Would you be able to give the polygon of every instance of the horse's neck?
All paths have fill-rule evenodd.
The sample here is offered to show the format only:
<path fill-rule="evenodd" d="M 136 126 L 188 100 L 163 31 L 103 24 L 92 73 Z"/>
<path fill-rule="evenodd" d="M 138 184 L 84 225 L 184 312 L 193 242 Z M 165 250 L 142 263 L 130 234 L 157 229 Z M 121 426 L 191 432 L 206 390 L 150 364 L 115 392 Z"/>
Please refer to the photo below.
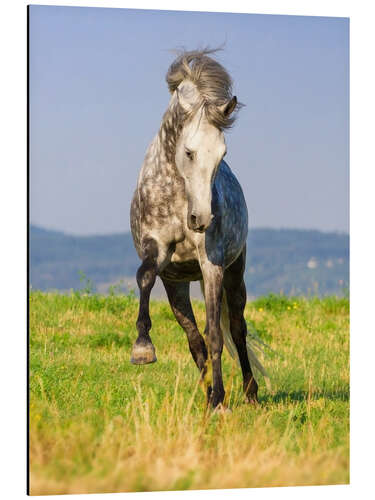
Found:
<path fill-rule="evenodd" d="M 158 139 L 162 155 L 168 163 L 175 167 L 175 159 L 176 145 L 179 134 L 180 134 L 183 121 L 182 111 L 180 106 L 176 102 L 173 97 L 169 106 L 163 117 L 161 125 L 158 134 Z"/>
<path fill-rule="evenodd" d="M 163 150 L 163 146 L 160 141 L 159 134 L 154 137 L 146 153 L 146 154 L 141 172 L 140 180 L 146 177 L 152 177 L 160 183 L 164 179 L 177 177 L 177 173 L 175 165 L 167 160 L 167 158 Z"/>
<path fill-rule="evenodd" d="M 164 116 L 159 131 L 151 143 L 147 151 L 142 169 L 141 177 L 148 176 L 153 176 L 158 178 L 161 184 L 165 178 L 169 183 L 174 180 L 180 185 L 182 180 L 175 165 L 175 150 L 179 124 L 178 111 L 175 106 L 170 106 Z"/>

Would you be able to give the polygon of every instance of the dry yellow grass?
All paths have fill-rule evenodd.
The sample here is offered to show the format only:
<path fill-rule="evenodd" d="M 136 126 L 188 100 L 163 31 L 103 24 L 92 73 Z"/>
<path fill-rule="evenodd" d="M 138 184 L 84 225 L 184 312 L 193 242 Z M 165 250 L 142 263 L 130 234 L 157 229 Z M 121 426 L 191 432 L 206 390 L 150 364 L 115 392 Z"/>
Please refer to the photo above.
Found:
<path fill-rule="evenodd" d="M 205 410 L 204 397 L 197 383 L 197 371 L 189 353 L 184 335 L 164 303 L 152 302 L 153 339 L 157 349 L 158 363 L 144 367 L 133 367 L 129 362 L 137 305 L 136 300 L 124 298 L 62 297 L 56 295 L 32 294 L 30 324 L 30 491 L 33 495 L 76 493 L 310 485 L 349 483 L 349 423 L 348 302 L 341 299 L 258 302 L 247 305 L 246 316 L 258 332 L 279 354 L 270 356 L 266 363 L 272 375 L 272 392 L 268 392 L 262 382 L 260 388 L 260 405 L 256 408 L 245 405 L 242 394 L 240 371 L 225 353 L 223 362 L 227 401 L 232 414 L 213 414 Z M 200 327 L 204 324 L 203 304 L 194 303 Z"/>

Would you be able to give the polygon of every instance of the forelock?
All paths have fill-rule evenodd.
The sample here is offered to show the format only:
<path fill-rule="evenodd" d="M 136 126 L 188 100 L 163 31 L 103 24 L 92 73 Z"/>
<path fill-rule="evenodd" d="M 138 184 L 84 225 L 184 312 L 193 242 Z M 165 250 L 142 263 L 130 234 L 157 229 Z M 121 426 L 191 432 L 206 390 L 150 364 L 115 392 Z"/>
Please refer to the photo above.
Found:
<path fill-rule="evenodd" d="M 195 51 L 182 51 L 171 65 L 166 76 L 169 90 L 172 94 L 185 79 L 194 83 L 199 93 L 200 98 L 192 112 L 196 111 L 199 107 L 203 106 L 208 121 L 221 130 L 228 128 L 232 125 L 235 119 L 235 112 L 229 116 L 225 116 L 219 108 L 229 102 L 232 97 L 232 80 L 230 76 L 223 66 L 213 58 L 208 56 L 218 49 L 205 49 Z M 239 102 L 236 107 L 236 111 L 242 106 Z"/>

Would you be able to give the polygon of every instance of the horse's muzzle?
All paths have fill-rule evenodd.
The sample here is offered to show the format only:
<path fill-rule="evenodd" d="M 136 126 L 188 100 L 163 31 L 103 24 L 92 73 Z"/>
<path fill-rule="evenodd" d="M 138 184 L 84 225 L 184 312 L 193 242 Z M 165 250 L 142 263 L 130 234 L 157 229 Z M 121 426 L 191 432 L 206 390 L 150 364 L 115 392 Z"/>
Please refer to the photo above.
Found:
<path fill-rule="evenodd" d="M 210 213 L 209 219 L 207 221 L 207 217 L 201 217 L 193 213 L 188 216 L 188 227 L 192 230 L 199 233 L 204 233 L 207 229 L 211 223 L 213 217 Z"/>

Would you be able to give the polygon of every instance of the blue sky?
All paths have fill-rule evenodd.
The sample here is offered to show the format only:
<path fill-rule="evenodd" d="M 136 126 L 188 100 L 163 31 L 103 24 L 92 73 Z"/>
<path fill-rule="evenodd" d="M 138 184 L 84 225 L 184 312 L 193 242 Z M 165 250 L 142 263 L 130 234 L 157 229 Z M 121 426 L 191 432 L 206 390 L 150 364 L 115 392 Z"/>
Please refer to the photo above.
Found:
<path fill-rule="evenodd" d="M 226 45 L 217 57 L 233 76 L 235 94 L 245 105 L 234 128 L 227 135 L 228 153 L 226 159 L 242 184 L 250 214 L 250 227 L 285 227 L 343 231 L 349 231 L 349 21 L 344 18 L 334 18 L 156 11 L 92 8 L 30 6 L 30 222 L 45 227 L 77 234 L 99 234 L 127 231 L 129 227 L 129 206 L 146 148 L 157 130 L 169 99 L 164 76 L 173 58 L 170 48 Z"/>

